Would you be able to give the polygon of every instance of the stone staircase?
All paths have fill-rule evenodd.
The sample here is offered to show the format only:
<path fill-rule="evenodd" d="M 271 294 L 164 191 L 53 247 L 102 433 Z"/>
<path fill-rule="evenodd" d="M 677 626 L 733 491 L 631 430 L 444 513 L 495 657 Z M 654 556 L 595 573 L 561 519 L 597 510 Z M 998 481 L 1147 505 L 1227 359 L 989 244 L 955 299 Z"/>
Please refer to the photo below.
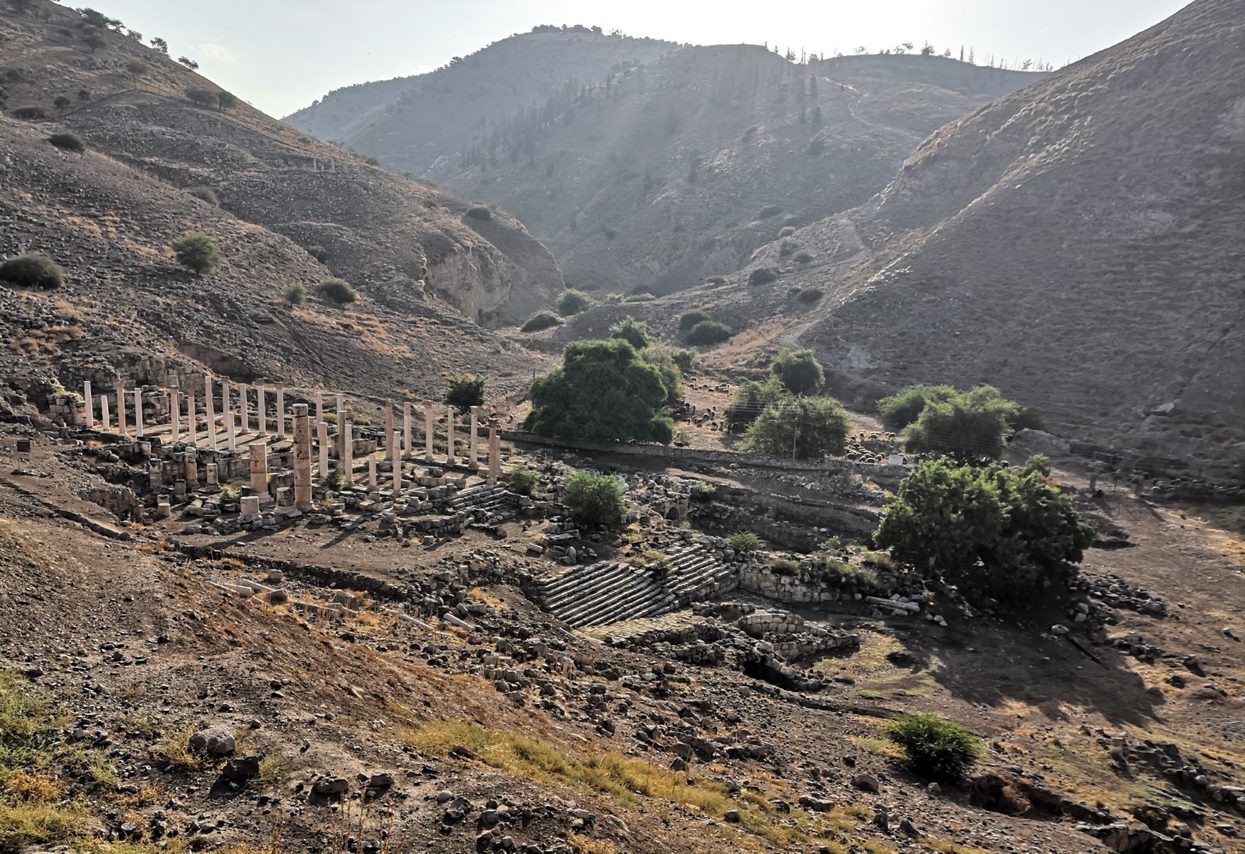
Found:
<path fill-rule="evenodd" d="M 450 514 L 478 514 L 493 524 L 514 517 L 519 497 L 502 486 L 485 484 L 461 491 L 448 501 L 447 509 Z"/>
<path fill-rule="evenodd" d="M 721 563 L 700 545 L 692 544 L 669 554 L 670 568 L 660 576 L 650 569 L 639 569 L 625 564 L 604 562 L 575 567 L 538 584 L 539 597 L 545 609 L 573 627 L 601 625 L 670 613 L 696 599 L 732 590 L 738 583 L 736 570 Z"/>

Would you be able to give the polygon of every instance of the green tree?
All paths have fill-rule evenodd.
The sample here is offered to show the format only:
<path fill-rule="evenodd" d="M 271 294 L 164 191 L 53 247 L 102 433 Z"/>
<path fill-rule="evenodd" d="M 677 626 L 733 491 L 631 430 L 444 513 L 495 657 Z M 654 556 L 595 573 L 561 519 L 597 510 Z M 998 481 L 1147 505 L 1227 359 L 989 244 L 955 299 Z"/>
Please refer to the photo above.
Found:
<path fill-rule="evenodd" d="M 897 493 L 890 500 L 874 539 L 881 548 L 889 549 L 893 557 L 960 588 L 969 597 L 985 596 L 1019 605 L 1045 590 L 1066 591 L 1093 536 L 1091 530 L 1080 522 L 1070 498 L 1049 482 L 1049 469 L 1045 458 L 1034 457 L 1022 468 L 1008 468 L 996 464 L 980 468 L 959 464 L 947 458 L 922 463 L 903 480 Z"/>
<path fill-rule="evenodd" d="M 284 300 L 291 305 L 301 305 L 305 303 L 306 297 L 306 288 L 297 282 L 286 287 L 283 293 Z"/>
<path fill-rule="evenodd" d="M 650 344 L 651 336 L 647 324 L 632 317 L 628 316 L 621 321 L 611 326 L 610 330 L 612 338 L 627 341 L 637 351 L 642 350 Z"/>
<path fill-rule="evenodd" d="M 216 107 L 219 103 L 218 93 L 208 89 L 195 87 L 187 89 L 186 94 L 187 98 L 197 106 L 204 107 Z"/>
<path fill-rule="evenodd" d="M 640 352 L 641 359 L 658 370 L 661 375 L 662 381 L 667 391 L 666 405 L 670 407 L 676 407 L 683 398 L 682 373 L 680 368 L 676 362 L 675 353 L 671 348 L 660 345 L 650 345 Z"/>
<path fill-rule="evenodd" d="M 556 306 L 560 314 L 565 317 L 572 316 L 585 310 L 593 305 L 593 300 L 586 294 L 581 291 L 573 289 L 567 289 L 560 294 L 556 302 Z"/>
<path fill-rule="evenodd" d="M 445 397 L 445 402 L 455 407 L 459 413 L 468 413 L 473 406 L 479 406 L 483 404 L 486 381 L 482 375 L 455 375 L 447 378 L 447 389 Z"/>
<path fill-rule="evenodd" d="M 917 420 L 927 403 L 945 401 L 956 395 L 956 390 L 948 385 L 916 385 L 907 388 L 893 395 L 880 399 L 877 404 L 881 420 L 888 430 L 898 432 Z"/>
<path fill-rule="evenodd" d="M 773 455 L 801 459 L 819 458 L 825 455 L 843 453 L 848 430 L 847 416 L 839 402 L 831 398 L 805 397 L 788 397 L 768 406 L 748 428 L 743 448 Z"/>
<path fill-rule="evenodd" d="M 574 342 L 565 348 L 561 367 L 537 378 L 531 387 L 532 409 L 524 423 L 525 429 L 545 436 L 596 441 L 654 441 L 668 443 L 673 439 L 673 423 L 663 410 L 669 395 L 658 369 L 642 360 L 633 346 L 620 339 Z"/>
<path fill-rule="evenodd" d="M 199 277 L 205 274 L 209 274 L 219 266 L 222 260 L 222 256 L 216 242 L 206 234 L 197 232 L 187 234 L 173 241 L 171 246 L 179 263 L 191 270 Z"/>
<path fill-rule="evenodd" d="M 784 351 L 771 363 L 771 372 L 791 392 L 798 395 L 813 394 L 820 390 L 824 382 L 824 370 L 811 349 L 795 351 Z"/>
<path fill-rule="evenodd" d="M 585 471 L 579 471 L 567 478 L 563 485 L 561 500 L 578 524 L 610 528 L 620 528 L 626 519 L 626 509 L 623 485 L 617 477 L 595 474 Z"/>
<path fill-rule="evenodd" d="M 237 96 L 225 90 L 221 90 L 216 93 L 218 105 L 221 110 L 231 109 L 237 106 L 240 102 Z"/>
<path fill-rule="evenodd" d="M 754 381 L 747 381 L 737 388 L 732 400 L 725 410 L 724 416 L 728 432 L 741 432 L 754 422 L 767 407 L 787 396 L 786 389 L 775 379 L 771 379 L 765 383 Z"/>
<path fill-rule="evenodd" d="M 907 448 L 914 451 L 936 451 L 970 457 L 985 457 L 997 459 L 1001 454 L 1006 440 L 1012 433 L 1012 421 L 1018 417 L 1020 410 L 1018 405 L 1001 397 L 997 389 L 989 386 L 981 386 L 965 393 L 957 393 L 946 399 L 928 401 L 917 418 L 905 431 Z"/>

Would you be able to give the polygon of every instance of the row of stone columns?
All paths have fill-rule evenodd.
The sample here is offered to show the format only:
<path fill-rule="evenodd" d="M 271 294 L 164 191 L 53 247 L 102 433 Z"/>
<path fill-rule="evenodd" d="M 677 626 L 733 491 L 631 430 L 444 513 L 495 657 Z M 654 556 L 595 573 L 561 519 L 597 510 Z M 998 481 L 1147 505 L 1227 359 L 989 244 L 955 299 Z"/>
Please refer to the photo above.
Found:
<path fill-rule="evenodd" d="M 319 475 L 322 481 L 329 475 L 329 430 L 324 418 L 323 392 L 316 392 L 314 400 L 316 417 L 313 423 L 307 404 L 296 404 L 292 409 L 294 433 L 297 505 L 300 466 L 305 463 L 308 491 L 310 482 L 313 437 L 319 450 Z M 403 456 L 413 454 L 412 433 L 413 423 L 411 403 L 403 402 L 401 431 L 396 428 L 393 404 L 386 401 L 384 434 L 380 451 L 390 457 L 395 491 L 401 488 Z M 239 433 L 250 432 L 250 386 L 236 383 L 238 404 L 236 414 L 230 380 L 220 380 L 224 436 L 223 443 L 229 451 L 236 451 Z M 346 415 L 344 395 L 336 394 L 334 400 L 337 420 L 336 455 L 346 486 L 354 486 L 353 426 Z M 275 392 L 276 437 L 286 438 L 286 414 L 283 390 L 255 386 L 257 434 L 269 436 L 268 395 Z M 206 376 L 203 396 L 206 419 L 206 442 L 209 450 L 218 450 L 223 439 L 218 435 L 215 378 Z M 251 444 L 251 480 L 256 494 L 267 494 L 268 469 L 266 443 Z M 468 437 L 464 451 L 468 466 L 479 469 L 479 423 L 482 407 L 470 408 Z M 166 390 L 171 437 L 174 442 L 182 441 L 182 392 L 175 386 Z M 196 394 L 188 392 L 184 395 L 186 404 L 185 430 L 189 443 L 197 447 L 199 438 Z M 487 467 L 489 480 L 498 478 L 500 442 L 494 419 L 489 424 Z M 451 465 L 459 459 L 456 431 L 457 412 L 453 407 L 447 407 L 446 424 L 447 459 Z M 425 461 L 435 463 L 435 404 L 425 406 Z M 127 391 L 119 381 L 116 390 L 117 429 L 122 436 L 129 436 L 125 402 Z M 143 437 L 142 389 L 132 389 L 135 435 Z M 112 430 L 109 396 L 99 395 L 99 408 L 103 430 Z M 89 424 L 94 424 L 94 397 L 89 380 L 83 387 Z M 369 487 L 376 487 L 375 457 L 369 458 Z M 305 446 L 300 438 L 299 423 L 305 432 Z"/>

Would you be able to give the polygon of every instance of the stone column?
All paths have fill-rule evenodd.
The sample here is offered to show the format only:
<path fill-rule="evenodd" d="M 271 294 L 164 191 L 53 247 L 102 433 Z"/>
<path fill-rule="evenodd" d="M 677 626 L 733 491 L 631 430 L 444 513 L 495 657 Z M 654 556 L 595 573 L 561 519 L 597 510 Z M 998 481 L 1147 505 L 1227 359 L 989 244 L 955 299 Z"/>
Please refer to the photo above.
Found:
<path fill-rule="evenodd" d="M 403 419 L 402 450 L 404 454 L 411 455 L 412 447 L 412 415 L 410 402 L 403 402 Z"/>
<path fill-rule="evenodd" d="M 205 409 L 207 429 L 207 438 L 208 448 L 213 451 L 217 451 L 217 437 L 215 416 L 214 381 L 211 376 L 205 376 Z"/>
<path fill-rule="evenodd" d="M 111 423 L 108 399 L 107 395 L 100 395 L 101 422 L 103 431 L 107 432 L 111 430 Z"/>
<path fill-rule="evenodd" d="M 184 456 L 184 476 L 188 487 L 193 488 L 198 485 L 198 472 L 197 453 L 193 448 Z"/>
<path fill-rule="evenodd" d="M 268 451 L 266 444 L 256 442 L 249 445 L 250 459 L 250 483 L 252 491 L 262 498 L 267 499 L 269 490 Z"/>
<path fill-rule="evenodd" d="M 180 403 L 179 394 L 176 389 L 170 388 L 167 393 L 169 407 L 170 427 L 170 431 L 171 441 L 175 443 L 180 441 Z"/>
<path fill-rule="evenodd" d="M 386 452 L 391 452 L 392 450 L 395 422 L 393 406 L 391 402 L 386 401 L 384 408 L 385 424 L 385 439 L 384 448 Z"/>
<path fill-rule="evenodd" d="M 248 384 L 239 384 L 239 404 L 240 432 L 245 433 L 250 430 L 249 411 L 248 405 L 249 389 Z"/>
<path fill-rule="evenodd" d="M 424 408 L 425 434 L 425 461 L 430 464 L 433 462 L 434 446 L 434 409 L 432 403 L 425 403 Z"/>
<path fill-rule="evenodd" d="M 282 439 L 286 437 L 286 415 L 284 397 L 284 388 L 279 388 L 276 393 L 276 402 L 277 436 Z"/>
<path fill-rule="evenodd" d="M 214 486 L 218 484 L 218 463 L 205 463 L 204 470 L 204 474 L 205 484 L 209 486 Z"/>
<path fill-rule="evenodd" d="M 295 404 L 293 408 L 293 431 L 294 435 L 293 452 L 294 480 L 294 497 L 295 507 L 300 510 L 310 510 L 312 506 L 311 453 L 311 427 L 307 404 Z"/>
<path fill-rule="evenodd" d="M 478 461 L 478 417 L 481 407 L 477 406 L 472 406 L 470 410 L 469 428 L 468 459 L 469 468 L 475 470 L 479 468 Z"/>
<path fill-rule="evenodd" d="M 368 488 L 369 492 L 374 492 L 377 488 L 377 475 L 376 458 L 374 454 L 368 456 Z"/>
<path fill-rule="evenodd" d="M 455 461 L 455 410 L 453 406 L 448 407 L 447 424 L 447 455 L 448 463 L 452 465 Z"/>
<path fill-rule="evenodd" d="M 197 447 L 197 403 L 196 398 L 193 392 L 187 392 L 187 429 L 190 444 Z"/>
<path fill-rule="evenodd" d="M 229 451 L 236 451 L 237 445 L 237 439 L 233 408 L 230 396 L 230 383 L 222 380 L 222 410 L 224 418 L 224 427 Z"/>
<path fill-rule="evenodd" d="M 257 407 L 258 431 L 261 436 L 267 435 L 267 421 L 266 402 L 267 390 L 261 386 L 256 386 L 257 398 Z"/>
<path fill-rule="evenodd" d="M 500 471 L 500 439 L 495 416 L 489 423 L 489 446 L 488 479 L 490 483 L 495 483 L 499 477 Z"/>
<path fill-rule="evenodd" d="M 320 390 L 315 393 L 315 418 L 317 423 L 322 422 L 323 420 L 323 394 Z"/>
<path fill-rule="evenodd" d="M 329 469 L 328 467 L 329 457 L 328 427 L 325 422 L 321 421 L 317 423 L 317 434 L 319 461 L 319 476 L 321 485 L 325 484 Z"/>
<path fill-rule="evenodd" d="M 393 490 L 395 497 L 400 492 L 402 484 L 402 467 L 401 444 L 399 435 L 396 431 L 390 434 L 390 441 L 389 441 L 393 483 Z"/>
<path fill-rule="evenodd" d="M 115 392 L 116 396 L 117 408 L 118 426 L 119 434 L 124 437 L 128 436 L 126 420 L 125 401 L 125 390 L 122 382 L 118 379 Z"/>
<path fill-rule="evenodd" d="M 84 380 L 83 387 L 83 397 L 86 413 L 86 426 L 88 429 L 93 428 L 95 423 L 94 414 L 94 400 L 92 392 L 92 385 L 90 380 Z"/>
<path fill-rule="evenodd" d="M 337 417 L 339 426 L 345 422 L 345 402 L 344 395 L 338 392 L 335 396 L 335 406 L 334 410 Z"/>
<path fill-rule="evenodd" d="M 353 440 L 353 427 L 348 421 L 342 427 L 342 447 L 340 457 L 346 487 L 354 487 Z"/>
<path fill-rule="evenodd" d="M 142 438 L 144 434 L 142 400 L 142 388 L 135 388 L 133 392 L 135 415 L 135 434 L 137 438 Z"/>

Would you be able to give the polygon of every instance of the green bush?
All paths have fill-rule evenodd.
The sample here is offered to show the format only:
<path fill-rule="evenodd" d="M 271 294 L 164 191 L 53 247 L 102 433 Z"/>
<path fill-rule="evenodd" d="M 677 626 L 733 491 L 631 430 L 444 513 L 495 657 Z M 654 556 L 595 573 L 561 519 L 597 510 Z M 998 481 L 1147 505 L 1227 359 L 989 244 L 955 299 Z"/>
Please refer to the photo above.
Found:
<path fill-rule="evenodd" d="M 563 485 L 562 501 L 578 524 L 609 528 L 620 528 L 624 522 L 626 510 L 623 485 L 617 477 L 581 471 L 569 476 Z"/>
<path fill-rule="evenodd" d="M 447 391 L 445 397 L 445 402 L 455 407 L 459 413 L 468 413 L 473 406 L 479 406 L 483 404 L 486 381 L 482 375 L 455 375 L 447 378 Z"/>
<path fill-rule="evenodd" d="M 536 379 L 531 390 L 533 408 L 524 423 L 525 429 L 546 436 L 608 442 L 639 440 L 669 443 L 674 435 L 673 423 L 664 410 L 670 394 L 659 370 L 646 362 L 628 342 L 619 338 L 605 341 L 581 341 L 570 344 L 564 349 L 562 366 Z"/>
<path fill-rule="evenodd" d="M 187 89 L 185 92 L 187 99 L 197 106 L 204 107 L 213 107 L 218 106 L 219 102 L 218 94 L 210 89 L 196 87 Z"/>
<path fill-rule="evenodd" d="M 642 350 L 649 345 L 651 338 L 647 324 L 629 316 L 610 327 L 611 338 L 625 340 L 637 350 Z"/>
<path fill-rule="evenodd" d="M 216 242 L 208 235 L 196 232 L 187 234 L 173 241 L 171 246 L 179 263 L 194 272 L 197 277 L 213 271 L 221 264 L 222 257 Z"/>
<path fill-rule="evenodd" d="M 674 362 L 682 374 L 686 375 L 692 371 L 695 365 L 696 353 L 688 349 L 673 350 L 671 355 Z"/>
<path fill-rule="evenodd" d="M 754 269 L 750 274 L 748 281 L 749 285 L 756 286 L 771 283 L 778 279 L 778 271 L 772 268 L 764 267 Z"/>
<path fill-rule="evenodd" d="M 224 90 L 216 91 L 216 96 L 219 108 L 223 110 L 232 108 L 237 106 L 240 102 L 236 95 Z"/>
<path fill-rule="evenodd" d="M 799 291 L 796 297 L 799 302 L 806 304 L 812 304 L 821 300 L 824 296 L 824 291 L 819 288 L 808 288 Z"/>
<path fill-rule="evenodd" d="M 57 133 L 49 136 L 47 141 L 57 148 L 81 154 L 87 150 L 87 143 L 79 136 L 72 133 L 64 132 L 66 133 Z"/>
<path fill-rule="evenodd" d="M 843 452 L 848 431 L 848 423 L 846 414 L 839 402 L 831 398 L 801 397 L 784 399 L 767 407 L 749 427 L 742 448 L 776 456 L 809 459 L 819 458 L 827 454 L 838 454 Z"/>
<path fill-rule="evenodd" d="M 757 218 L 759 220 L 765 220 L 782 213 L 782 207 L 778 205 L 768 205 L 763 207 L 758 211 Z"/>
<path fill-rule="evenodd" d="M 333 467 L 324 478 L 323 485 L 326 490 L 333 492 L 340 492 L 344 489 L 346 482 L 345 474 L 339 465 Z"/>
<path fill-rule="evenodd" d="M 909 767 L 915 772 L 923 776 L 952 781 L 961 779 L 979 758 L 982 747 L 980 738 L 970 731 L 951 721 L 933 714 L 905 714 L 890 723 L 885 730 L 888 738 L 904 749 Z"/>
<path fill-rule="evenodd" d="M 573 289 L 567 289 L 561 293 L 555 304 L 560 314 L 565 317 L 576 315 L 592 306 L 594 301 L 586 294 L 581 291 Z"/>
<path fill-rule="evenodd" d="M 1006 440 L 1012 433 L 1011 421 L 1019 415 L 1019 406 L 1001 397 L 997 389 L 989 386 L 982 386 L 965 393 L 956 393 L 946 400 L 927 402 L 917 419 L 905 431 L 906 445 L 910 451 L 936 451 L 970 457 L 986 457 L 996 459 L 1001 455 Z"/>
<path fill-rule="evenodd" d="M 1069 497 L 1048 482 L 1049 472 L 1045 458 L 1034 457 L 1023 467 L 959 465 L 947 458 L 924 462 L 907 475 L 888 504 L 874 539 L 878 546 L 889 550 L 893 557 L 958 587 L 969 599 L 983 597 L 1023 606 L 1040 592 L 1064 593 L 1075 577 L 1076 567 L 1093 538 L 1092 531 L 1080 522 Z"/>
<path fill-rule="evenodd" d="M 220 202 L 218 196 L 212 188 L 200 186 L 187 190 L 188 194 L 214 207 L 220 207 Z"/>
<path fill-rule="evenodd" d="M 652 301 L 656 299 L 656 295 L 646 291 L 642 291 L 626 295 L 623 300 L 624 303 L 642 303 Z"/>
<path fill-rule="evenodd" d="M 521 463 L 517 463 L 509 469 L 505 476 L 506 485 L 509 490 L 520 495 L 533 496 L 540 480 L 540 474 L 536 471 Z"/>
<path fill-rule="evenodd" d="M 607 304 L 614 305 L 624 303 L 625 295 L 621 293 L 612 293 L 607 295 L 604 301 Z"/>
<path fill-rule="evenodd" d="M 689 331 L 698 324 L 712 319 L 706 312 L 698 310 L 692 310 L 681 315 L 678 326 L 680 331 L 685 333 Z"/>
<path fill-rule="evenodd" d="M 542 310 L 532 314 L 521 327 L 521 332 L 535 332 L 544 330 L 562 324 L 562 319 L 551 311 L 546 310 Z"/>
<path fill-rule="evenodd" d="M 43 108 L 35 106 L 25 106 L 15 109 L 13 112 L 14 117 L 18 119 L 33 121 L 46 119 L 47 115 Z"/>
<path fill-rule="evenodd" d="M 747 381 L 738 387 L 731 402 L 726 409 L 724 415 L 727 429 L 731 432 L 740 432 L 753 423 L 767 407 L 787 396 L 787 392 L 776 379 L 771 379 L 764 384 L 756 381 Z"/>
<path fill-rule="evenodd" d="M 771 374 L 782 382 L 789 391 L 798 395 L 813 394 L 820 390 L 824 382 L 824 371 L 812 350 L 807 349 L 796 351 L 783 351 L 771 364 Z"/>
<path fill-rule="evenodd" d="M 283 295 L 285 301 L 291 305 L 303 305 L 306 299 L 306 290 L 303 285 L 295 283 L 285 288 Z"/>
<path fill-rule="evenodd" d="M 897 432 L 905 428 L 919 417 L 928 402 L 947 400 L 956 395 L 956 390 L 948 385 L 916 385 L 907 388 L 893 395 L 879 399 L 877 406 L 884 426 L 890 431 Z"/>
<path fill-rule="evenodd" d="M 480 221 L 487 221 L 492 219 L 492 212 L 488 207 L 482 206 L 473 206 L 468 209 L 466 213 L 467 217 Z"/>
<path fill-rule="evenodd" d="M 320 284 L 319 291 L 321 297 L 338 306 L 342 306 L 356 302 L 358 298 L 357 292 L 347 281 L 337 278 L 331 278 Z"/>
<path fill-rule="evenodd" d="M 729 537 L 727 543 L 729 548 L 740 554 L 756 552 L 765 549 L 765 542 L 758 536 L 751 532 L 737 532 Z"/>
<path fill-rule="evenodd" d="M 724 324 L 716 321 L 702 321 L 694 326 L 688 333 L 686 337 L 687 343 L 696 346 L 712 346 L 729 340 L 733 334 L 732 330 Z"/>
<path fill-rule="evenodd" d="M 677 406 L 681 400 L 683 395 L 681 371 L 674 358 L 674 352 L 671 348 L 661 345 L 652 345 L 642 350 L 640 354 L 642 360 L 658 370 L 667 391 L 666 405 L 672 407 Z"/>
<path fill-rule="evenodd" d="M 126 62 L 126 69 L 127 73 L 137 76 L 143 74 L 146 70 L 147 67 L 145 63 L 140 60 L 132 59 Z"/>
<path fill-rule="evenodd" d="M 62 270 L 55 262 L 43 255 L 36 253 L 27 253 L 0 262 L 0 280 L 19 287 L 28 287 L 46 289 L 60 288 L 64 283 L 64 275 Z"/>

